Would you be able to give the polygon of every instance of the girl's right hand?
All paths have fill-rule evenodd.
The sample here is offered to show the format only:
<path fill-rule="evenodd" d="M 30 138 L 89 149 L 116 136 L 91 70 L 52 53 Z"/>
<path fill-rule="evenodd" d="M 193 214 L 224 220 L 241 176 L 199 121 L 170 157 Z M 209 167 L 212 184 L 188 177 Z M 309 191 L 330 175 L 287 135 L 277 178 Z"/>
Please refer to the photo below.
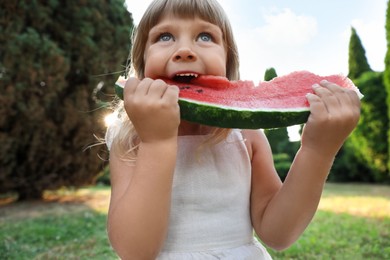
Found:
<path fill-rule="evenodd" d="M 163 141 L 177 136 L 178 132 L 178 127 L 180 123 L 180 112 L 178 103 L 179 89 L 175 86 L 167 85 L 163 80 L 154 80 L 147 78 L 140 80 L 136 78 L 129 78 L 126 83 L 124 90 L 124 105 L 126 112 L 134 126 L 141 141 L 145 143 L 150 142 Z"/>

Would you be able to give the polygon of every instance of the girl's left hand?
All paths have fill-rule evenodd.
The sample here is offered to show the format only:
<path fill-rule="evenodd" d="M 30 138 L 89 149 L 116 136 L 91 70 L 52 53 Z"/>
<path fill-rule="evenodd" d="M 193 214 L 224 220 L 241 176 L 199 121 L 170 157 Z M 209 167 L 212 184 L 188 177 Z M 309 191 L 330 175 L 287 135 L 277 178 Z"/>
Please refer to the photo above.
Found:
<path fill-rule="evenodd" d="M 302 148 L 312 149 L 313 152 L 320 153 L 326 156 L 330 156 L 334 157 L 343 144 L 345 140 L 357 125 L 360 115 L 360 100 L 356 92 L 352 90 L 343 88 L 333 83 L 326 81 L 321 81 L 321 83 L 313 86 L 314 94 L 308 94 L 307 98 L 310 105 L 310 109 L 311 113 L 305 126 L 302 137 Z"/>

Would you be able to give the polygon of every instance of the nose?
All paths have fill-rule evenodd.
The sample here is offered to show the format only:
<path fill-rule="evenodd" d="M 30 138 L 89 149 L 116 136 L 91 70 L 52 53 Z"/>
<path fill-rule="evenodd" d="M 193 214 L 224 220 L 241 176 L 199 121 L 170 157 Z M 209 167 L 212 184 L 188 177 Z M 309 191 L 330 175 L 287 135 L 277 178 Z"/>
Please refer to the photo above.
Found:
<path fill-rule="evenodd" d="M 191 62 L 196 61 L 197 57 L 195 53 L 188 47 L 181 47 L 174 53 L 173 57 L 173 61 L 178 62 Z"/>

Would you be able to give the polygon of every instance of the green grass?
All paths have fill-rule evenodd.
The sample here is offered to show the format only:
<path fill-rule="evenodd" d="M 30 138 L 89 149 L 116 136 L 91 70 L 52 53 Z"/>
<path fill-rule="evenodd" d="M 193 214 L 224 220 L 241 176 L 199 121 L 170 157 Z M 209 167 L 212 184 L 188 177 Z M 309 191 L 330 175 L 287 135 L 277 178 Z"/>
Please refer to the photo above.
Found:
<path fill-rule="evenodd" d="M 327 184 L 317 213 L 309 226 L 297 242 L 287 250 L 280 252 L 269 250 L 274 259 L 338 259 L 342 260 L 379 259 L 390 259 L 390 186 L 363 185 L 345 184 Z"/>
<path fill-rule="evenodd" d="M 349 259 L 353 260 L 364 259 L 390 259 L 390 219 L 379 220 L 367 219 L 363 217 L 355 217 L 344 213 L 338 214 L 327 212 L 319 211 L 314 220 L 299 240 L 290 248 L 282 252 L 276 252 L 269 250 L 274 259 Z"/>
<path fill-rule="evenodd" d="M 95 259 L 99 260 L 114 259 L 118 259 L 110 247 L 107 237 L 106 230 L 106 215 L 109 193 L 108 189 L 98 189 L 94 188 L 82 190 L 76 192 L 66 191 L 61 191 L 57 194 L 47 194 L 45 202 L 26 202 L 8 205 L 3 207 L 0 211 L 0 259 L 4 260 L 9 259 L 21 260 L 26 259 Z"/>
<path fill-rule="evenodd" d="M 105 231 L 105 215 L 86 210 L 85 212 L 81 212 L 59 216 L 53 216 L 49 215 L 45 216 L 12 222 L 1 226 L 0 245 L 0 259 L 100 259 L 109 259 L 115 256 L 109 247 Z"/>
<path fill-rule="evenodd" d="M 93 188 L 76 191 L 64 191 L 46 194 L 44 202 L 10 203 L 0 207 L 0 259 L 15 259 L 19 260 L 28 259 L 118 259 L 110 247 L 107 239 L 106 228 L 106 217 L 109 195 L 109 188 Z M 281 252 L 269 250 L 274 259 L 339 259 L 343 260 L 376 259 L 390 259 L 390 186 L 327 184 L 319 209 L 313 221 L 299 240 L 290 248 Z"/>

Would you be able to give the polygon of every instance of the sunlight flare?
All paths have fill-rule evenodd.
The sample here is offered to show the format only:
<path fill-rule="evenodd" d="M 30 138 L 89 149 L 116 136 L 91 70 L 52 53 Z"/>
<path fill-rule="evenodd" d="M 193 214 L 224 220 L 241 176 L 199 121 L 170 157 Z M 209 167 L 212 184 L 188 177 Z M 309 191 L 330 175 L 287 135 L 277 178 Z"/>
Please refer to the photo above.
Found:
<path fill-rule="evenodd" d="M 107 127 L 111 126 L 118 118 L 118 114 L 117 112 L 113 112 L 113 113 L 108 114 L 104 117 L 104 121 L 106 126 Z"/>

